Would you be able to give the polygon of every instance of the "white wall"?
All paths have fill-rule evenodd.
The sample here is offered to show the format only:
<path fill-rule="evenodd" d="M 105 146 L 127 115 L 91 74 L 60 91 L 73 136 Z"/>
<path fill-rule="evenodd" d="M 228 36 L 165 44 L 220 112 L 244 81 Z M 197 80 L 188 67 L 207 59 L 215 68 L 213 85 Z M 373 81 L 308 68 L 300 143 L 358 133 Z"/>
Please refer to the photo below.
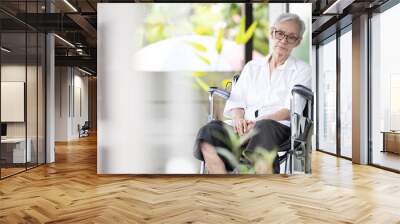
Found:
<path fill-rule="evenodd" d="M 83 76 L 84 74 L 75 68 L 69 67 L 56 67 L 55 90 L 55 141 L 67 141 L 79 138 L 78 128 L 78 124 L 83 125 L 84 122 L 88 120 L 88 80 L 87 76 Z M 81 106 L 81 114 L 79 108 L 80 104 Z"/>
<path fill-rule="evenodd" d="M 88 78 L 87 76 L 75 75 L 75 86 L 80 88 L 81 90 L 81 100 L 82 112 L 81 116 L 76 116 L 81 120 L 77 121 L 83 123 L 88 120 Z"/>
<path fill-rule="evenodd" d="M 67 67 L 56 67 L 55 70 L 55 141 L 68 141 L 68 131 L 67 118 L 69 115 L 68 109 L 69 105 L 68 100 L 69 100 L 68 89 L 69 82 L 68 69 Z"/>

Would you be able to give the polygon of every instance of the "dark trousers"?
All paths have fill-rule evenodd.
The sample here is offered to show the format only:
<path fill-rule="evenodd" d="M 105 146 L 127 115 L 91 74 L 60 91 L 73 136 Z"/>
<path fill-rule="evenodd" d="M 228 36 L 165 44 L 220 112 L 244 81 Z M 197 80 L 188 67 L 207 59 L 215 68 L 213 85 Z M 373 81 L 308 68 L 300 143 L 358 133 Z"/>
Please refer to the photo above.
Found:
<path fill-rule="evenodd" d="M 255 127 L 258 131 L 256 135 L 249 139 L 249 141 L 242 146 L 248 150 L 254 150 L 258 146 L 260 146 L 267 150 L 271 150 L 281 145 L 290 138 L 291 129 L 288 127 L 276 121 L 267 119 L 269 120 L 262 120 L 256 122 Z M 221 139 L 228 139 L 228 134 L 226 130 L 222 121 L 215 120 L 208 123 L 199 130 L 195 143 L 194 150 L 194 156 L 200 160 L 204 160 L 200 147 L 200 143 L 204 141 L 216 147 L 222 147 L 231 150 L 227 143 Z M 274 162 L 274 173 L 279 173 L 280 169 L 279 159 L 277 156 Z M 225 159 L 226 158 L 221 157 L 222 161 L 223 160 L 228 171 L 232 171 L 234 169 L 230 165 Z M 229 128 L 233 128 L 230 125 Z"/>

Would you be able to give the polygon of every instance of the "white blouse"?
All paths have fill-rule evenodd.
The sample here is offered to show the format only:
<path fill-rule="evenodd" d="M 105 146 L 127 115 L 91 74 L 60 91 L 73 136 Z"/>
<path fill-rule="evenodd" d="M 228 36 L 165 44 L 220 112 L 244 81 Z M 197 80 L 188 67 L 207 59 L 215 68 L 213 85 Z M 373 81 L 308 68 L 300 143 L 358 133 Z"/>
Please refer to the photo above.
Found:
<path fill-rule="evenodd" d="M 252 60 L 245 65 L 237 82 L 233 87 L 229 98 L 226 103 L 224 110 L 224 115 L 229 118 L 231 118 L 231 110 L 235 108 L 243 108 L 245 111 L 245 119 L 251 120 L 255 120 L 255 113 L 258 109 L 258 117 L 266 115 L 272 114 L 284 108 L 290 109 L 291 89 L 297 84 L 303 85 L 311 89 L 311 66 L 300 60 L 292 56 L 289 56 L 285 63 L 279 66 L 270 75 L 270 72 L 268 60 L 270 56 Z M 291 126 L 288 120 L 280 121 L 279 122 L 287 126 Z M 302 104 L 302 109 L 304 106 L 304 101 Z M 296 112 L 298 107 L 296 105 Z"/>

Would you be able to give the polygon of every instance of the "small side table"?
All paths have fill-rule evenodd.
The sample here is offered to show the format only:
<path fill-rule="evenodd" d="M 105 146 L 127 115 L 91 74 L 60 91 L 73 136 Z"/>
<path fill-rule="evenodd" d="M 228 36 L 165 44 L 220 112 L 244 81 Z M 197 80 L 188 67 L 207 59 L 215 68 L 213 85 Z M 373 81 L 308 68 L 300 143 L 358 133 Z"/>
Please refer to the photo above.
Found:
<path fill-rule="evenodd" d="M 380 132 L 383 133 L 383 148 L 382 152 L 390 152 L 398 154 L 400 154 L 400 131 L 384 131 Z"/>

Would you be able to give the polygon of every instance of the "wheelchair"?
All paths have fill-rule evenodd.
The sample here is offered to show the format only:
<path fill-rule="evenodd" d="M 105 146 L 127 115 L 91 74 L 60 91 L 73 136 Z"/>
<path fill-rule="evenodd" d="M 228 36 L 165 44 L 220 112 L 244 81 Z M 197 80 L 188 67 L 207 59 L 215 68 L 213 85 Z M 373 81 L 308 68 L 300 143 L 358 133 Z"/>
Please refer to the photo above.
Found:
<path fill-rule="evenodd" d="M 284 174 L 291 175 L 298 173 L 311 174 L 311 164 L 312 142 L 313 129 L 314 125 L 313 118 L 313 105 L 314 101 L 313 92 L 307 87 L 300 85 L 295 85 L 291 91 L 290 108 L 291 137 L 289 139 L 279 146 L 278 154 L 279 164 L 285 164 Z M 215 120 L 214 111 L 214 103 L 215 97 L 219 97 L 226 101 L 229 98 L 230 92 L 227 87 L 225 89 L 214 87 L 210 87 L 208 90 L 209 95 L 208 102 L 209 107 L 208 116 L 208 122 Z M 200 174 L 206 174 L 207 172 L 204 161 L 201 161 Z M 235 75 L 230 83 L 233 89 L 239 78 L 239 75 Z M 298 103 L 304 102 L 304 107 L 300 107 L 300 111 L 295 109 Z"/>
<path fill-rule="evenodd" d="M 85 137 L 89 136 L 89 132 L 90 128 L 89 121 L 85 121 L 85 122 L 81 127 L 79 123 L 78 125 L 78 128 L 79 138 L 84 137 Z"/>

